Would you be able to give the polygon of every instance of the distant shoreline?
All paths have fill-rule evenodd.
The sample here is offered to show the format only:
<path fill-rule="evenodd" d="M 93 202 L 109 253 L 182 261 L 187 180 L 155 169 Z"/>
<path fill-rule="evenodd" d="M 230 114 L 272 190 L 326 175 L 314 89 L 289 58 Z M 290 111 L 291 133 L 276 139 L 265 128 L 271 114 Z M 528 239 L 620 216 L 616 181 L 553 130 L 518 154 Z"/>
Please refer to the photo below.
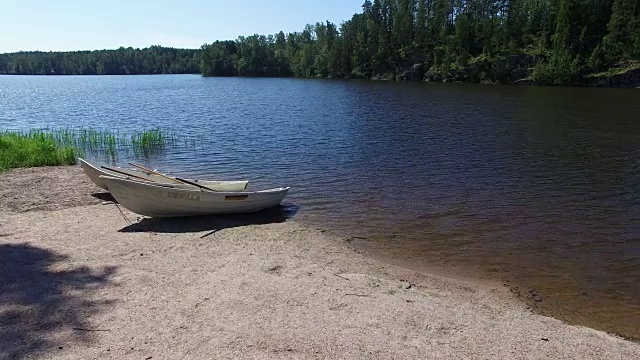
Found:
<path fill-rule="evenodd" d="M 137 74 L 88 74 L 84 75 L 80 74 L 6 74 L 0 73 L 0 77 L 22 76 L 41 77 L 51 77 L 60 76 L 64 77 L 83 76 L 94 76 L 107 77 L 130 76 L 169 75 L 189 75 L 200 76 L 208 78 L 229 78 L 262 79 L 266 78 L 279 79 L 309 79 L 332 80 L 354 80 L 377 81 L 413 82 L 436 83 L 453 83 L 470 84 L 493 85 L 509 85 L 532 86 L 557 87 L 553 85 L 538 84 L 531 80 L 523 80 L 510 83 L 474 82 L 467 82 L 448 79 L 442 79 L 438 81 L 430 80 L 411 80 L 399 78 L 399 76 L 389 74 L 366 79 L 356 78 L 332 78 L 310 77 L 280 76 L 203 76 L 199 73 L 159 73 Z M 635 68 L 612 75 L 594 75 L 587 79 L 581 84 L 563 85 L 565 87 L 574 87 L 578 88 L 582 87 L 615 88 L 636 88 L 640 89 L 640 68 L 636 69 Z"/>

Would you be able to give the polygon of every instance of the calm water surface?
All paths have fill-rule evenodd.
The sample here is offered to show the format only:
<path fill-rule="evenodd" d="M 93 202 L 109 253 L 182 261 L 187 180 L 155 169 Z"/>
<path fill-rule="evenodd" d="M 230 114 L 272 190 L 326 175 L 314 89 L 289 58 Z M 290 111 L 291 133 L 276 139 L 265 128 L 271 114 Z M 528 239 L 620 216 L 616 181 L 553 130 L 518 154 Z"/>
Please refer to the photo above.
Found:
<path fill-rule="evenodd" d="M 282 79 L 232 79 L 177 76 L 99 77 L 0 77 L 0 129 L 85 127 L 128 130 L 159 127 L 194 141 L 138 162 L 184 176 L 251 179 L 253 189 L 284 185 L 293 187 L 285 202 L 298 208 L 294 218 L 341 233 L 367 237 L 353 242 L 386 259 L 420 269 L 435 268 L 508 282 L 525 297 L 534 288 L 544 299 L 534 304 L 541 312 L 640 339 L 640 94 L 639 90 L 524 87 Z"/>

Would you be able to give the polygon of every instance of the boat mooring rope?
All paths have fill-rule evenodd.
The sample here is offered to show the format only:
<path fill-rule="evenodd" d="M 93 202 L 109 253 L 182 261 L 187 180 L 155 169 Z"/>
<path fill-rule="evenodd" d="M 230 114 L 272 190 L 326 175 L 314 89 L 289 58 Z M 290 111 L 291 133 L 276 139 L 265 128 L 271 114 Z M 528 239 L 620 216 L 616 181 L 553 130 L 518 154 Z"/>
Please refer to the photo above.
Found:
<path fill-rule="evenodd" d="M 114 203 L 117 208 L 121 214 L 122 216 L 129 225 L 132 225 L 132 222 L 128 219 L 124 213 L 121 208 L 120 208 L 118 203 Z"/>

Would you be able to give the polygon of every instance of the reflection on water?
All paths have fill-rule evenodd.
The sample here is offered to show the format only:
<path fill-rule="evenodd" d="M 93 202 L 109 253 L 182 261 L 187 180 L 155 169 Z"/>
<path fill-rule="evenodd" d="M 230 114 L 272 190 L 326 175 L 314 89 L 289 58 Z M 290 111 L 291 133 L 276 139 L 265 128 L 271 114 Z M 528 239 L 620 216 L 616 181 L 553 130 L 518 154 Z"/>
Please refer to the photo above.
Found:
<path fill-rule="evenodd" d="M 280 79 L 225 79 L 190 76 L 140 76 L 130 77 L 0 77 L 0 128 L 81 126 L 129 130 L 158 127 L 195 141 L 150 158 L 143 165 L 188 177 L 250 180 L 252 189 L 286 185 L 293 187 L 284 202 L 300 206 L 296 219 L 327 228 L 368 238 L 358 245 L 417 268 L 437 266 L 509 282 L 527 297 L 533 288 L 543 296 L 536 308 L 561 318 L 640 338 L 640 194 L 640 104 L 637 90 L 552 88 Z"/>

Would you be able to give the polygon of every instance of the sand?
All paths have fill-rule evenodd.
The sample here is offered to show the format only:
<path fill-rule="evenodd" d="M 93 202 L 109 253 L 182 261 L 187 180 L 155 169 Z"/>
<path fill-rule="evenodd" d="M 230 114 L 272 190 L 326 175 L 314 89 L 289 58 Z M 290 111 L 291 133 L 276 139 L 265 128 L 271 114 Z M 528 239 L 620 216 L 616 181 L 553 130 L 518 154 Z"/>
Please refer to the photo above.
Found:
<path fill-rule="evenodd" d="M 462 359 L 640 359 L 640 345 L 588 328 L 568 325 L 560 321 L 535 314 L 504 288 L 413 272 L 366 257 L 343 240 L 284 217 L 268 215 L 162 220 L 141 217 L 115 205 L 106 193 L 89 182 L 78 167 L 53 167 L 37 169 L 16 170 L 0 175 L 0 359 Z"/>

